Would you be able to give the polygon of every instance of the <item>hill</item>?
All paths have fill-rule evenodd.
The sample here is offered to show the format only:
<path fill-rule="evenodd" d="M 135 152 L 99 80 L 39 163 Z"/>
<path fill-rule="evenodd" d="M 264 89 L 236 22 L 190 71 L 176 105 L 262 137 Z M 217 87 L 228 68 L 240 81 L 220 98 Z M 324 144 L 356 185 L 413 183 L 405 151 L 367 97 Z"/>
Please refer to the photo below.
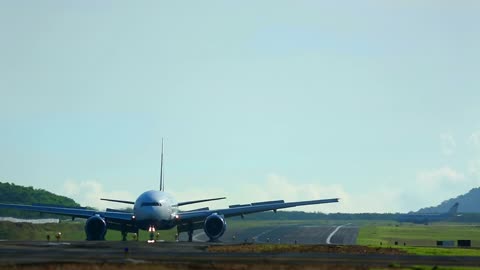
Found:
<path fill-rule="evenodd" d="M 417 213 L 439 213 L 448 211 L 451 206 L 456 202 L 459 202 L 458 212 L 465 213 L 480 213 L 480 187 L 472 189 L 465 194 L 444 201 L 440 204 L 436 206 L 429 207 L 420 209 Z"/>
<path fill-rule="evenodd" d="M 32 187 L 25 187 L 13 184 L 14 183 L 6 183 L 0 182 L 0 203 L 25 204 L 29 205 L 32 204 L 40 204 L 59 205 L 67 207 L 79 207 L 80 205 L 73 200 L 67 197 L 57 195 L 42 189 L 35 189 Z M 54 215 L 43 214 L 26 211 L 20 211 L 8 209 L 0 209 L 0 216 L 9 216 L 25 218 L 36 218 L 53 217 Z"/>

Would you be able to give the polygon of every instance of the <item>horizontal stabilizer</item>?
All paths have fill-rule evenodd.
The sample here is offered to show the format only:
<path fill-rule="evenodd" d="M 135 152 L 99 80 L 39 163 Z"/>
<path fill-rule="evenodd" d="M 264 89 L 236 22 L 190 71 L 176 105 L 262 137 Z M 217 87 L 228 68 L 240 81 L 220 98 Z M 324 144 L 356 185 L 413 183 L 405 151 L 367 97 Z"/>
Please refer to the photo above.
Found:
<path fill-rule="evenodd" d="M 206 199 L 190 201 L 183 202 L 179 202 L 178 205 L 179 206 L 181 206 L 191 204 L 199 203 L 203 202 L 219 200 L 224 199 L 226 199 L 226 197 L 220 197 L 218 198 Z"/>
<path fill-rule="evenodd" d="M 129 201 L 119 200 L 111 199 L 101 198 L 100 200 L 108 201 L 113 202 L 121 203 L 130 204 L 134 204 L 134 202 L 133 201 Z"/>

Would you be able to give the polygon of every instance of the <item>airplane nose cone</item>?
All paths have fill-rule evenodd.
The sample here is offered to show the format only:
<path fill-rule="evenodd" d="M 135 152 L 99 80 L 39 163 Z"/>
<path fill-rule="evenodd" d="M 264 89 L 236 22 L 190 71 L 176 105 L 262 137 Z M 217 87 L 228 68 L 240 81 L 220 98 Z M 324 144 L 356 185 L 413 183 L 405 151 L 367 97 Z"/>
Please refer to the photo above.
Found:
<path fill-rule="evenodd" d="M 137 221 L 152 222 L 157 222 L 161 221 L 163 222 L 171 220 L 172 209 L 171 208 L 171 203 L 168 196 L 164 193 L 160 191 L 155 190 L 151 190 L 143 193 L 138 198 L 135 203 L 134 208 L 134 212 Z"/>

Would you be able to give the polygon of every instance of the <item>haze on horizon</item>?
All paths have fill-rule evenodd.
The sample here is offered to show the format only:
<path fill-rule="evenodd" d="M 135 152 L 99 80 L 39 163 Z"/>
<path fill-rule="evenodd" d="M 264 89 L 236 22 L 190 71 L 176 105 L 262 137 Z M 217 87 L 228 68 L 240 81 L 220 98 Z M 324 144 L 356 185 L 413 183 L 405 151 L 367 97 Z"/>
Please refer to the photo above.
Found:
<path fill-rule="evenodd" d="M 102 1 L 7 1 L 0 1 L 0 181 L 41 188 L 73 198 L 82 204 L 99 207 L 116 206 L 97 198 L 108 197 L 132 200 L 145 190 L 158 188 L 161 137 L 165 138 L 165 166 L 166 189 L 180 200 L 225 196 L 228 200 L 209 204 L 217 207 L 270 199 L 300 200 L 339 197 L 343 200 L 337 204 L 297 208 L 292 210 L 332 212 L 404 212 L 438 204 L 444 200 L 464 193 L 480 185 L 480 82 L 477 77 L 480 66 L 480 3 L 472 1 L 348 1 L 341 4 L 322 1 L 226 1 L 169 3 L 157 1 L 134 2 Z"/>

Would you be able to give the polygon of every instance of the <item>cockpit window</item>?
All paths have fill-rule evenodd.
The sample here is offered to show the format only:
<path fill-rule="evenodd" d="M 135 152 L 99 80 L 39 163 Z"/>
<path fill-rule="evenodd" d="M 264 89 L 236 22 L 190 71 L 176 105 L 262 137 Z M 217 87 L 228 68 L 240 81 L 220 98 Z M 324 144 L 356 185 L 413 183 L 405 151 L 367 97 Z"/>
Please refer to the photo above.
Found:
<path fill-rule="evenodd" d="M 162 205 L 158 202 L 145 202 L 141 204 L 141 207 L 146 206 L 160 206 Z"/>

